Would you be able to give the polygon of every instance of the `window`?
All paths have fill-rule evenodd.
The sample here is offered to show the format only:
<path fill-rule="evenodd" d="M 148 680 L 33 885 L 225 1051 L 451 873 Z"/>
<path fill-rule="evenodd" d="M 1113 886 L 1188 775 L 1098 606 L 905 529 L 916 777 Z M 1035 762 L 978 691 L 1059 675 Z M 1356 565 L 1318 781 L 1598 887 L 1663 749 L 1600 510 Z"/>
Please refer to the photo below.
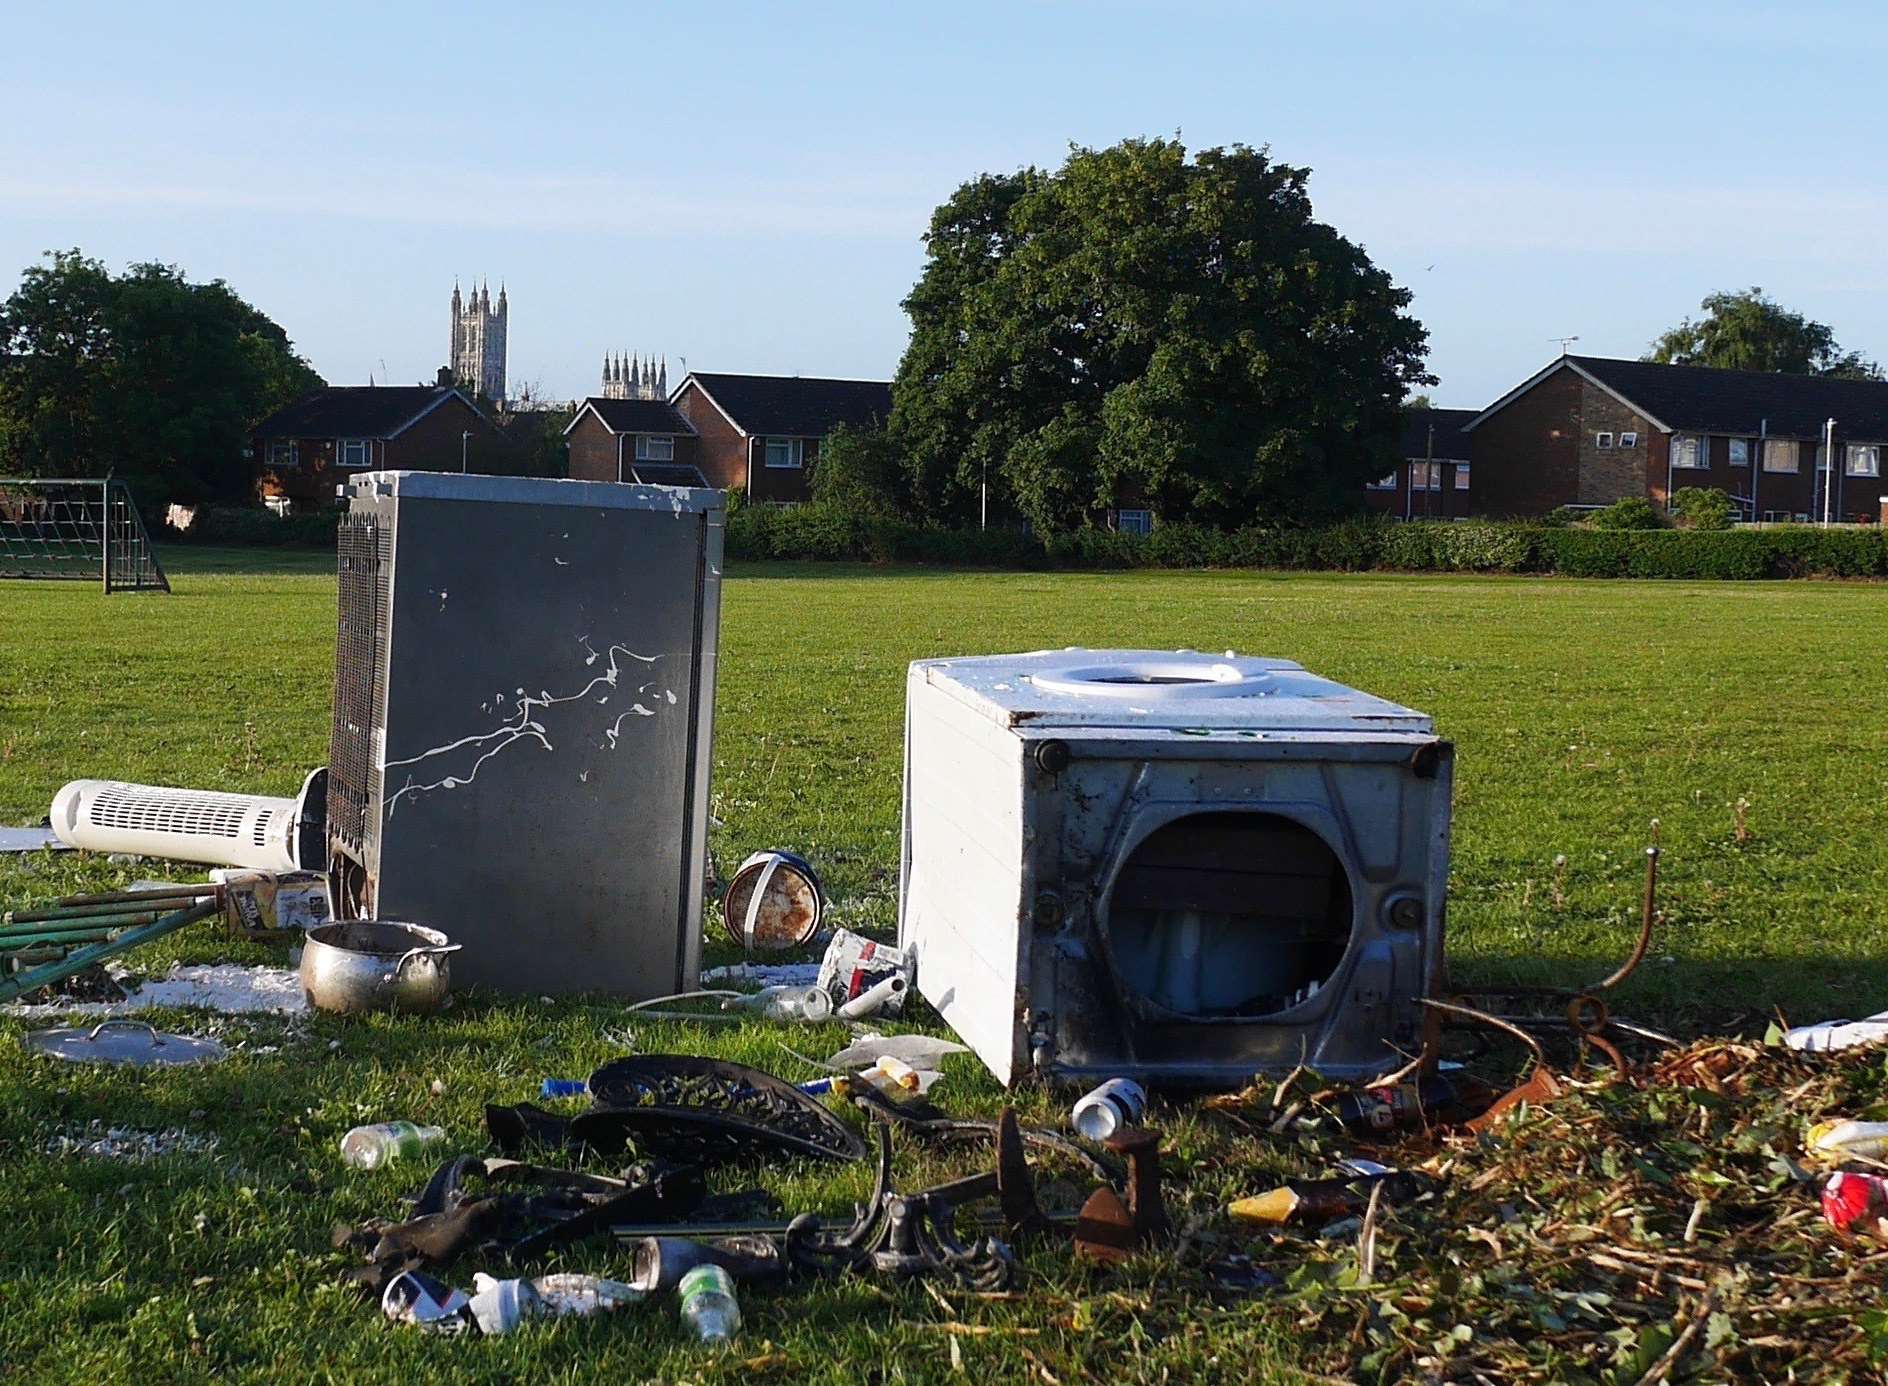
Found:
<path fill-rule="evenodd" d="M 297 444 L 295 440 L 276 440 L 269 443 L 268 464 L 271 468 L 290 469 L 298 466 Z"/>
<path fill-rule="evenodd" d="M 1609 432 L 1597 432 L 1595 439 L 1595 447 L 1600 450 L 1611 450 L 1614 446 L 1614 433 Z"/>
<path fill-rule="evenodd" d="M 372 458 L 371 441 L 366 439 L 343 439 L 339 441 L 337 460 L 339 467 L 362 468 L 371 465 Z"/>
<path fill-rule="evenodd" d="M 1618 446 L 1622 449 L 1636 448 L 1639 438 L 1637 431 L 1627 431 L 1618 434 Z"/>
<path fill-rule="evenodd" d="M 1764 523 L 1788 523 L 1792 519 L 1789 511 L 1765 510 L 1763 514 Z"/>
<path fill-rule="evenodd" d="M 1124 509 L 1117 511 L 1117 522 L 1116 527 L 1120 532 L 1146 536 L 1151 530 L 1151 511 L 1144 509 Z"/>
<path fill-rule="evenodd" d="M 1707 469 L 1709 464 L 1703 438 L 1697 435 L 1687 435 L 1673 434 L 1670 445 L 1670 466 L 1676 469 Z"/>
<path fill-rule="evenodd" d="M 1393 491 L 1398 488 L 1399 480 L 1398 472 L 1393 472 L 1368 484 L 1367 489 L 1382 491 Z"/>
<path fill-rule="evenodd" d="M 1410 466 L 1411 486 L 1413 490 L 1441 490 L 1441 464 L 1433 462 L 1411 462 Z"/>
<path fill-rule="evenodd" d="M 668 436 L 646 435 L 638 434 L 635 441 L 635 457 L 637 461 L 672 461 L 674 457 L 674 438 Z"/>
<path fill-rule="evenodd" d="M 768 438 L 765 445 L 765 466 L 769 468 L 797 469 L 803 466 L 803 440 L 798 438 Z"/>
<path fill-rule="evenodd" d="M 1846 451 L 1845 474 L 1852 477 L 1879 477 L 1879 444 L 1848 444 Z"/>
<path fill-rule="evenodd" d="M 1454 477 L 1454 488 L 1458 491 L 1467 491 L 1470 487 L 1470 465 L 1466 463 L 1458 463 L 1455 468 Z"/>
<path fill-rule="evenodd" d="M 1728 442 L 1728 457 L 1729 465 L 1733 467 L 1748 467 L 1750 459 L 1750 440 L 1743 438 L 1730 438 Z"/>
<path fill-rule="evenodd" d="M 1798 469 L 1798 444 L 1795 440 L 1783 439 L 1766 439 L 1763 444 L 1762 461 L 1762 470 L 1766 472 L 1785 473 L 1796 473 Z"/>

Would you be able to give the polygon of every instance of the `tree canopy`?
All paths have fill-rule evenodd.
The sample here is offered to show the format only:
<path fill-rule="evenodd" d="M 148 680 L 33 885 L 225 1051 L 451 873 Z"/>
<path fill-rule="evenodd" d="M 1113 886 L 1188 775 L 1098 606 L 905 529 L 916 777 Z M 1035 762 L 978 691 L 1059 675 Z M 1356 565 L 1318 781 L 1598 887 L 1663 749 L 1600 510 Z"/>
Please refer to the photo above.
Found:
<path fill-rule="evenodd" d="M 1313 217 L 1305 170 L 1243 145 L 1188 153 L 1177 140 L 1130 140 L 1103 150 L 1075 149 L 1059 170 L 983 175 L 966 183 L 932 215 L 923 274 L 905 302 L 914 332 L 894 382 L 891 436 L 906 469 L 907 506 L 931 518 L 969 519 L 986 477 L 994 506 L 1010 506 L 1045 532 L 1088 524 L 1104 506 L 1131 502 L 1165 518 L 1230 523 L 1349 507 L 1365 483 L 1394 469 L 1404 396 L 1434 379 L 1423 372 L 1426 331 L 1406 311 L 1411 298 L 1354 243 Z"/>
<path fill-rule="evenodd" d="M 146 262 L 114 277 L 102 263 L 75 251 L 55 252 L 25 271 L 19 286 L 0 308 L 0 473 L 61 476 L 118 474 L 147 499 L 234 499 L 248 494 L 252 480 L 243 455 L 250 428 L 271 410 L 322 383 L 279 326 L 219 280 L 192 284 L 177 267 Z"/>
<path fill-rule="evenodd" d="M 1662 363 L 1858 379 L 1882 379 L 1881 367 L 1858 352 L 1841 349 L 1830 327 L 1786 308 L 1765 296 L 1759 286 L 1743 292 L 1720 292 L 1709 295 L 1701 301 L 1702 318 L 1689 319 L 1655 339 L 1644 359 Z"/>

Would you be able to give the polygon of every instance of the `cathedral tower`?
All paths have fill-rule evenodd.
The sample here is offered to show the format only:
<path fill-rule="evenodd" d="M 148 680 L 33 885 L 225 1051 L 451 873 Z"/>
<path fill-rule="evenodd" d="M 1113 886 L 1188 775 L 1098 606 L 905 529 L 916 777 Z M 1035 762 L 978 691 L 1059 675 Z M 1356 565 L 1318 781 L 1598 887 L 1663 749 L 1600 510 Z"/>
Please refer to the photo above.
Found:
<path fill-rule="evenodd" d="M 642 360 L 633 355 L 627 358 L 620 355 L 613 357 L 605 355 L 599 397 L 609 399 L 666 399 L 668 394 L 665 356 L 658 365 L 654 357 Z"/>
<path fill-rule="evenodd" d="M 453 378 L 495 403 L 505 400 L 508 304 L 503 282 L 495 305 L 484 285 L 463 299 L 456 282 L 451 299 L 452 322 L 450 360 Z"/>

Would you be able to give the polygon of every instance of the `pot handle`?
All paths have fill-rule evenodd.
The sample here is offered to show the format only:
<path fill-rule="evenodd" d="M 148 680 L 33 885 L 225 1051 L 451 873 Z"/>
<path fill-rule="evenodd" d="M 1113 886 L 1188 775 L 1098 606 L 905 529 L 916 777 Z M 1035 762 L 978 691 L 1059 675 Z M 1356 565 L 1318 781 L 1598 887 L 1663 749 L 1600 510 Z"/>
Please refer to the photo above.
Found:
<path fill-rule="evenodd" d="M 447 944 L 449 945 L 415 947 L 407 951 L 381 979 L 383 984 L 390 984 L 396 981 L 409 963 L 418 957 L 449 954 L 461 950 L 464 946 L 460 944 Z"/>
<path fill-rule="evenodd" d="M 101 1022 L 90 1031 L 88 1039 L 95 1042 L 103 1031 L 116 1028 L 142 1030 L 148 1033 L 154 1046 L 162 1046 L 165 1041 L 152 1025 L 134 1020 L 119 1018 L 113 1018 Z"/>

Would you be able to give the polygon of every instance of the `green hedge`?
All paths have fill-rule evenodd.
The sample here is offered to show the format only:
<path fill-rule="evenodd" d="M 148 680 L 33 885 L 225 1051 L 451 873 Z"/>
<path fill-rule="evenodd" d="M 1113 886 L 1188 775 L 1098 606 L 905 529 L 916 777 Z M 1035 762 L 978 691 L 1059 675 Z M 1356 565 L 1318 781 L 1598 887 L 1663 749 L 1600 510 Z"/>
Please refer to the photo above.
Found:
<path fill-rule="evenodd" d="M 153 539 L 161 543 L 181 543 L 238 546 L 279 546 L 334 547 L 341 510 L 336 508 L 279 517 L 261 506 L 245 507 L 199 507 L 189 529 L 180 531 L 162 523 L 162 516 L 154 517 L 158 523 L 146 522 Z"/>
<path fill-rule="evenodd" d="M 1184 524 L 1160 525 L 1147 537 L 1102 530 L 1083 530 L 1039 540 L 1015 531 L 944 531 L 884 519 L 865 519 L 812 506 L 745 507 L 729 513 L 727 535 L 729 557 L 738 558 L 1043 568 L 1247 568 L 1354 571 L 1372 570 L 1554 574 L 1571 577 L 1742 579 L 1809 577 L 1877 577 L 1888 574 L 1888 543 L 1879 527 L 1832 529 L 1798 526 L 1720 531 L 1601 529 L 1496 521 L 1397 523 L 1365 518 L 1320 528 L 1258 528 L 1224 531 Z"/>

